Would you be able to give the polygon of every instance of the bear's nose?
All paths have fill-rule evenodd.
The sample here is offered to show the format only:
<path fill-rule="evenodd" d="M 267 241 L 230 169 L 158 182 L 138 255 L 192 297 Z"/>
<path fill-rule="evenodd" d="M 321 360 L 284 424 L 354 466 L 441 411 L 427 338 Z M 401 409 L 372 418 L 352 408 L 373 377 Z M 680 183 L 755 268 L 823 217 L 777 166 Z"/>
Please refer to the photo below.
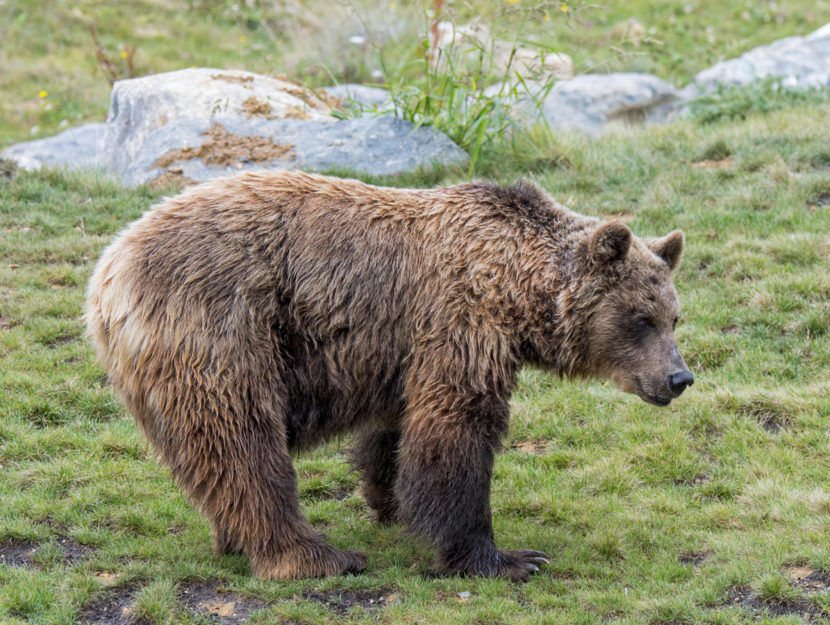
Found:
<path fill-rule="evenodd" d="M 672 374 L 669 378 L 669 385 L 673 393 L 678 396 L 684 391 L 686 387 L 692 385 L 694 382 L 694 378 L 691 372 L 687 370 L 683 370 Z"/>

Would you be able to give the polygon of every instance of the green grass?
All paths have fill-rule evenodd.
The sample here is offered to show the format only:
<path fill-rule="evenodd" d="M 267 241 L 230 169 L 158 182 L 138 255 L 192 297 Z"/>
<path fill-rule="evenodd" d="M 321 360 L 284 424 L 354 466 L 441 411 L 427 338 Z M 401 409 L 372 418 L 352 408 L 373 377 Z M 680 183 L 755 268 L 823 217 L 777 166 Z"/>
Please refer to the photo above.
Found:
<path fill-rule="evenodd" d="M 209 528 L 159 465 L 122 405 L 115 400 L 83 334 L 84 287 L 99 253 L 115 233 L 172 190 L 125 189 L 107 178 L 85 174 L 22 173 L 0 161 L 0 558 L 0 623 L 68 624 L 102 606 L 136 622 L 202 624 L 222 619 L 190 611 L 187 598 L 220 584 L 207 603 L 253 612 L 249 623 L 424 623 L 453 624 L 621 623 L 798 623 L 803 612 L 814 622 L 830 621 L 830 594 L 798 583 L 793 566 L 830 577 L 830 443 L 827 420 L 830 415 L 830 108 L 825 92 L 795 93 L 764 83 L 714 94 L 695 105 L 694 118 L 674 125 L 592 139 L 534 131 L 481 144 L 476 170 L 505 184 L 528 177 L 578 212 L 627 220 L 639 235 L 662 235 L 679 226 L 687 233 L 687 249 L 676 279 L 683 311 L 677 338 L 697 383 L 668 409 L 653 408 L 600 382 L 569 384 L 537 371 L 523 371 L 513 402 L 511 429 L 495 468 L 492 503 L 499 546 L 542 549 L 552 561 L 527 583 L 431 576 L 431 551 L 400 529 L 375 527 L 344 453 L 348 440 L 338 441 L 297 458 L 303 509 L 313 524 L 339 547 L 366 551 L 368 570 L 359 576 L 281 583 L 256 580 L 243 557 L 214 556 Z M 127 75 L 118 45 L 135 46 L 138 74 L 207 65 L 289 75 L 314 85 L 371 78 L 379 49 L 387 62 L 409 60 L 394 74 L 406 88 L 418 73 L 420 12 L 404 4 L 322 3 L 144 0 L 129 3 L 6 0 L 0 7 L 0 146 L 106 115 L 110 85 L 96 63 L 87 24 L 94 23 L 117 72 Z M 459 22 L 479 14 L 511 37 L 533 39 L 573 55 L 578 69 L 648 71 L 682 85 L 714 62 L 790 34 L 805 34 L 830 21 L 830 1 L 716 3 L 642 0 L 602 7 L 585 3 L 529 3 L 451 3 Z M 401 36 L 362 48 L 337 47 L 358 19 L 373 28 L 407 15 Z M 434 169 L 369 182 L 405 186 L 429 186 L 460 181 L 464 174 Z M 633 16 L 647 28 L 643 41 L 621 41 L 618 25 Z M 550 21 L 532 11 L 545 5 Z"/>
<path fill-rule="evenodd" d="M 626 218 L 639 235 L 660 235 L 679 227 L 687 233 L 687 249 L 676 279 L 683 311 L 677 338 L 697 383 L 668 409 L 653 408 L 602 383 L 566 383 L 537 371 L 524 371 L 513 401 L 511 431 L 495 468 L 492 502 L 497 543 L 504 548 L 538 548 L 551 555 L 551 562 L 527 583 L 430 576 L 431 551 L 400 528 L 376 528 L 357 489 L 359 479 L 344 460 L 345 439 L 297 458 L 303 511 L 336 546 L 368 552 L 368 570 L 359 576 L 281 583 L 255 580 L 245 558 L 213 555 L 209 528 L 160 467 L 122 406 L 114 399 L 83 335 L 81 316 L 85 285 L 95 259 L 112 235 L 162 197 L 160 191 L 124 189 L 103 177 L 49 172 L 0 177 L 0 551 L 24 544 L 35 549 L 27 566 L 0 566 L 0 623 L 73 623 L 85 608 L 124 599 L 135 617 L 150 623 L 206 623 L 179 599 L 200 580 L 218 580 L 236 606 L 259 598 L 251 623 L 607 623 L 795 623 L 808 605 L 814 622 L 830 618 L 829 595 L 798 588 L 787 573 L 794 565 L 830 573 L 830 450 L 827 420 L 830 410 L 830 208 L 821 197 L 830 192 L 828 102 L 793 102 L 784 110 L 747 114 L 746 120 L 702 125 L 692 121 L 594 140 L 538 134 L 481 155 L 486 174 L 506 183 L 525 175 L 580 213 Z M 461 174 L 432 171 L 375 182 L 408 185 L 454 183 Z M 365 604 L 336 612 L 314 598 L 340 592 L 366 598 Z M 754 605 L 736 599 L 738 588 L 756 598 Z"/>

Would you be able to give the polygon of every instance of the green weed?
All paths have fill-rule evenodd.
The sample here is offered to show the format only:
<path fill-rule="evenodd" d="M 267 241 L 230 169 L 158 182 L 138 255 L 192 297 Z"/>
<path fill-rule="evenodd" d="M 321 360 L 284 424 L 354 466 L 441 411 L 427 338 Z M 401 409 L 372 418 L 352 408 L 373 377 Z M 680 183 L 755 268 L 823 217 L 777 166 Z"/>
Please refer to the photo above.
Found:
<path fill-rule="evenodd" d="M 830 98 L 830 89 L 805 89 L 784 86 L 779 78 L 767 78 L 742 86 L 720 86 L 712 92 L 701 95 L 689 104 L 692 116 L 703 124 L 742 119 L 753 113 L 767 113 L 797 105 L 804 106 L 823 102 Z"/>

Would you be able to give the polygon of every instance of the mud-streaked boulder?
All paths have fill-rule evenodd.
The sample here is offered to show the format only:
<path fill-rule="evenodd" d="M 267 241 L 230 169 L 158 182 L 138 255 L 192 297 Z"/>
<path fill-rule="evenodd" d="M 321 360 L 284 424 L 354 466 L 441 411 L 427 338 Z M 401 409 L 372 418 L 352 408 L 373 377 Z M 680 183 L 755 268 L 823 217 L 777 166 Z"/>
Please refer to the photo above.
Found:
<path fill-rule="evenodd" d="M 467 154 L 442 133 L 427 127 L 417 127 L 410 122 L 388 115 L 338 121 L 334 123 L 306 120 L 281 120 L 249 119 L 237 116 L 220 115 L 212 118 L 182 119 L 167 124 L 151 134 L 136 155 L 130 168 L 123 173 L 122 180 L 128 186 L 135 186 L 165 177 L 191 182 L 199 182 L 245 170 L 271 169 L 342 170 L 381 175 L 398 173 L 439 165 L 463 167 L 468 161 Z"/>
<path fill-rule="evenodd" d="M 211 118 L 230 115 L 254 119 L 292 119 L 311 120 L 321 123 L 334 123 L 329 105 L 309 90 L 288 81 L 239 70 L 224 70 L 212 68 L 193 68 L 116 82 L 112 89 L 105 144 L 110 169 L 119 174 L 127 171 L 149 135 L 165 125 L 180 119 Z"/>

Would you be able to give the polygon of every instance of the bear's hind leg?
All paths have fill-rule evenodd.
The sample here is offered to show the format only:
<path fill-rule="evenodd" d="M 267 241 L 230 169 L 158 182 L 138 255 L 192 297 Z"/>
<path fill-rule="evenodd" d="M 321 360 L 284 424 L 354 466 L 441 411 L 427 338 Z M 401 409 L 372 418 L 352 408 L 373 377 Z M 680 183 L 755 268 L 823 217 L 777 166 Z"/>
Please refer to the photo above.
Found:
<path fill-rule="evenodd" d="M 216 533 L 216 549 L 224 553 L 243 552 L 249 556 L 254 573 L 261 578 L 288 579 L 329 576 L 361 571 L 365 565 L 365 556 L 358 552 L 339 550 L 327 544 L 322 536 L 312 528 L 300 511 L 296 475 L 287 446 L 285 431 L 284 405 L 273 378 L 265 380 L 260 376 L 277 369 L 276 364 L 264 357 L 244 362 L 234 371 L 216 377 L 209 371 L 185 367 L 184 363 L 172 364 L 178 372 L 187 371 L 170 390 L 165 403 L 157 402 L 146 431 L 154 444 L 160 450 L 176 479 L 191 499 L 208 518 Z"/>
<path fill-rule="evenodd" d="M 361 491 L 368 504 L 374 512 L 377 523 L 384 525 L 391 525 L 397 521 L 397 505 L 394 491 L 394 487 L 397 476 L 397 456 L 400 433 L 396 431 L 368 430 L 358 433 L 351 453 L 353 465 L 360 470 L 363 481 Z"/>
<path fill-rule="evenodd" d="M 295 472 L 286 448 L 275 440 L 271 431 L 263 431 L 250 436 L 238 435 L 231 449 L 222 454 L 224 461 L 217 457 L 204 464 L 214 470 L 201 473 L 198 480 L 182 479 L 181 471 L 174 471 L 203 511 L 210 519 L 216 531 L 216 547 L 222 553 L 245 553 L 250 557 L 252 569 L 258 577 L 270 579 L 294 579 L 337 575 L 361 571 L 365 565 L 365 556 L 361 553 L 336 549 L 327 544 L 322 536 L 311 527 L 300 512 Z M 206 443 L 202 449 L 210 449 Z"/>

